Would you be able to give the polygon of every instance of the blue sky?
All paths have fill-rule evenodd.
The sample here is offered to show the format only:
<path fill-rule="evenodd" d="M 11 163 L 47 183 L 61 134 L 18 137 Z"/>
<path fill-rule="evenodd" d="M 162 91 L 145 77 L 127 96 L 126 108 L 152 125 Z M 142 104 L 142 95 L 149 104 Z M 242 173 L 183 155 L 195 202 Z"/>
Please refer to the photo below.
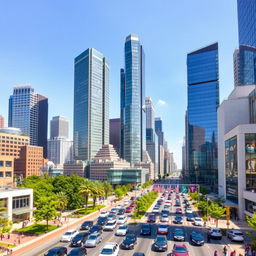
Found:
<path fill-rule="evenodd" d="M 233 87 L 233 51 L 238 46 L 236 0 L 137 0 L 77 0 L 73 1 L 65 0 L 14 0 L 10 1 L 2 1 L 0 9 L 0 111 L 7 119 L 8 107 L 8 99 L 14 85 L 31 84 L 37 92 L 49 97 L 49 120 L 55 115 L 63 115 L 69 118 L 72 130 L 73 108 L 73 61 L 76 56 L 89 47 L 93 47 L 99 50 L 107 57 L 110 64 L 110 117 L 119 117 L 119 71 L 124 62 L 123 50 L 125 37 L 131 33 L 138 34 L 143 45 L 146 57 L 146 95 L 152 97 L 156 110 L 156 115 L 162 117 L 165 136 L 170 148 L 174 153 L 179 167 L 181 167 L 181 153 L 182 139 L 184 135 L 184 115 L 187 103 L 186 84 L 186 54 L 197 49 L 217 41 L 219 42 L 220 86 L 220 97 L 221 101 L 228 96 Z"/>

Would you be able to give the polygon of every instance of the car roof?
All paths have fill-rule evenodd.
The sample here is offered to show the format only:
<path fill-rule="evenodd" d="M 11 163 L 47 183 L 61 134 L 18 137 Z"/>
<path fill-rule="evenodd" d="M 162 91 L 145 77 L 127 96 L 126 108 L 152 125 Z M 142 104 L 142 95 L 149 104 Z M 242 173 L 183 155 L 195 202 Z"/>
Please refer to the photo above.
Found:
<path fill-rule="evenodd" d="M 67 231 L 64 233 L 70 232 L 74 232 L 78 230 L 75 229 L 71 229 Z"/>
<path fill-rule="evenodd" d="M 114 242 L 108 242 L 108 244 L 107 242 L 103 248 L 107 248 L 111 249 L 115 246 L 118 245 Z"/>

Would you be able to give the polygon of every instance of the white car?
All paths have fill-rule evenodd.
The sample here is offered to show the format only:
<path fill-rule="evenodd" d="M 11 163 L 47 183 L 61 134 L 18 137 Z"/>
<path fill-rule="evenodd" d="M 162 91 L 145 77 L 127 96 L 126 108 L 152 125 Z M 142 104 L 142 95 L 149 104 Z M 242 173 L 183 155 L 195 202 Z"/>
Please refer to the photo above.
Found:
<path fill-rule="evenodd" d="M 115 235 L 120 236 L 125 236 L 127 232 L 128 228 L 128 226 L 126 225 L 120 225 L 117 230 L 116 229 Z"/>
<path fill-rule="evenodd" d="M 188 208 L 184 211 L 188 214 L 192 214 L 193 212 L 191 208 Z"/>
<path fill-rule="evenodd" d="M 241 231 L 231 230 L 228 232 L 228 239 L 229 237 L 232 241 L 239 242 L 243 242 L 244 240 L 244 236 L 242 232 Z"/>
<path fill-rule="evenodd" d="M 154 213 L 158 213 L 159 212 L 159 208 L 153 208 L 152 212 Z"/>
<path fill-rule="evenodd" d="M 122 224 L 126 223 L 127 219 L 127 217 L 125 216 L 120 216 L 119 218 L 118 216 L 117 223 L 118 224 Z"/>
<path fill-rule="evenodd" d="M 127 199 L 125 202 L 124 200 L 124 205 L 128 205 L 130 203 Z"/>
<path fill-rule="evenodd" d="M 121 206 L 120 204 L 116 206 L 116 209 L 121 209 L 122 208 L 122 204 Z"/>
<path fill-rule="evenodd" d="M 113 242 L 110 242 L 106 244 L 103 248 L 100 254 L 98 255 L 101 256 L 106 256 L 104 255 L 113 256 L 117 256 L 119 252 L 119 248 L 118 244 Z"/>
<path fill-rule="evenodd" d="M 108 221 L 107 223 L 103 228 L 104 231 L 112 231 L 116 228 L 117 222 L 116 224 L 116 220 L 110 220 L 112 221 Z"/>
<path fill-rule="evenodd" d="M 212 228 L 209 230 L 209 234 L 211 238 L 215 239 L 219 239 L 219 241 L 222 237 L 222 234 L 220 228 Z"/>
<path fill-rule="evenodd" d="M 201 218 L 197 217 L 195 217 L 194 220 L 194 225 L 197 226 L 203 226 L 204 224 L 203 220 Z"/>
<path fill-rule="evenodd" d="M 161 218 L 161 222 L 168 222 L 169 221 L 169 217 L 168 214 L 162 214 Z"/>
<path fill-rule="evenodd" d="M 102 217 L 107 217 L 109 214 L 109 212 L 104 211 L 102 212 L 101 212 L 99 216 Z"/>
<path fill-rule="evenodd" d="M 62 242 L 69 242 L 79 233 L 76 229 L 72 229 L 68 231 L 63 234 L 60 240 Z"/>

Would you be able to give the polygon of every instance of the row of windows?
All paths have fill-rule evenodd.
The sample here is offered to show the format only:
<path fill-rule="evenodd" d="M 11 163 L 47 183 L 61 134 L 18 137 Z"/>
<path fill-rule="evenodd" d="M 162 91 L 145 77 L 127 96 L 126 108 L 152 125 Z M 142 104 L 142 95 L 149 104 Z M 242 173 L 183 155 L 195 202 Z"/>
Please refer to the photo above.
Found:
<path fill-rule="evenodd" d="M 21 196 L 19 197 L 14 197 L 13 200 L 13 209 L 24 208 L 29 207 L 30 205 L 30 197 L 28 196 Z"/>
<path fill-rule="evenodd" d="M 5 172 L 1 171 L 0 172 L 0 178 L 11 178 L 12 176 L 12 172 L 8 171 Z"/>
<path fill-rule="evenodd" d="M 12 161 L 6 161 L 0 160 L 0 167 L 12 167 Z"/>

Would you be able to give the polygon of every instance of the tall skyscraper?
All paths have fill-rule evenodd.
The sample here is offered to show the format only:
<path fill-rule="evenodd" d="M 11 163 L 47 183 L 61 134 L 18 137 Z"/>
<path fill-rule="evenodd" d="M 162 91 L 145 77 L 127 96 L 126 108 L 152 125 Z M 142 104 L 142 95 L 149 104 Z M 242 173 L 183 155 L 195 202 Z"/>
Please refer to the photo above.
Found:
<path fill-rule="evenodd" d="M 122 157 L 132 164 L 132 165 L 143 160 L 143 150 L 145 150 L 145 92 L 144 69 L 144 63 L 145 61 L 144 52 L 138 36 L 134 35 L 130 35 L 126 37 L 125 46 L 125 69 L 121 69 L 121 145 L 122 143 L 121 149 Z"/>
<path fill-rule="evenodd" d="M 151 97 L 146 97 L 145 100 L 145 104 L 146 120 L 146 126 L 147 130 L 149 128 L 154 130 L 155 128 L 154 117 L 155 119 L 155 111 Z"/>
<path fill-rule="evenodd" d="M 14 87 L 13 93 L 10 97 L 9 102 L 9 111 L 8 126 L 13 127 L 20 128 L 22 132 L 30 137 L 30 141 L 31 145 L 40 146 L 44 147 L 44 157 L 46 157 L 47 151 L 47 137 L 48 115 L 48 99 L 41 95 L 36 93 L 32 87 L 28 85 L 23 86 Z"/>
<path fill-rule="evenodd" d="M 109 119 L 110 125 L 110 144 L 113 145 L 114 148 L 120 157 L 121 149 L 121 119 L 119 118 Z"/>
<path fill-rule="evenodd" d="M 0 115 L 0 128 L 4 128 L 4 117 Z"/>
<path fill-rule="evenodd" d="M 90 48 L 85 51 L 75 58 L 74 85 L 74 156 L 76 160 L 91 160 L 103 145 L 109 144 L 109 66 L 107 61 L 103 54 L 92 48 Z"/>
<path fill-rule="evenodd" d="M 254 0 L 237 0 L 238 19 L 239 39 L 239 45 L 245 45 L 249 46 L 256 47 L 256 1 Z"/>
<path fill-rule="evenodd" d="M 67 118 L 62 116 L 54 116 L 50 122 L 50 139 L 54 139 L 52 138 L 57 137 L 68 138 L 69 136 L 69 122 Z"/>
<path fill-rule="evenodd" d="M 188 124 L 188 153 L 189 167 L 190 181 L 203 184 L 215 191 L 217 191 L 217 109 L 219 105 L 219 79 L 218 56 L 218 43 L 213 44 L 190 53 L 187 55 L 188 95 L 187 120 Z"/>
<path fill-rule="evenodd" d="M 162 121 L 160 117 L 156 117 L 155 120 L 155 130 L 158 135 L 159 139 L 159 144 L 163 146 L 164 144 L 164 135 L 162 125 Z"/>

